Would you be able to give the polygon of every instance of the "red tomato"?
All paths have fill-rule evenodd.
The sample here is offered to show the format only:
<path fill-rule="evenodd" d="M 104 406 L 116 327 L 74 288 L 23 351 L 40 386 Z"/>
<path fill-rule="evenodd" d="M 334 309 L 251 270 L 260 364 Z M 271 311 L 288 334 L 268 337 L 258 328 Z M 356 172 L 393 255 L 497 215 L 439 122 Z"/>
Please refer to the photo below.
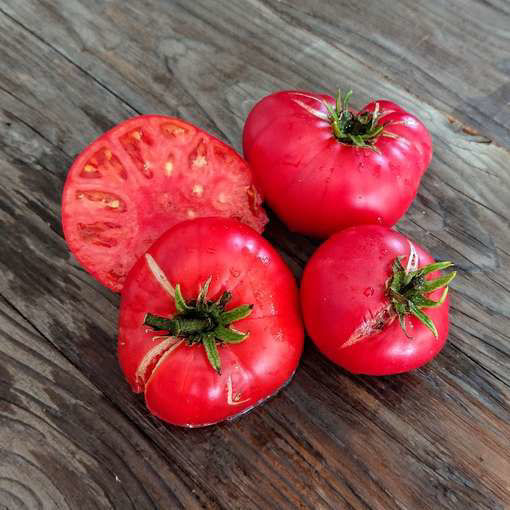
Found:
<path fill-rule="evenodd" d="M 135 262 L 162 233 L 175 224 L 186 219 L 208 216 L 236 217 L 261 233 L 267 220 L 261 205 L 261 199 L 253 185 L 251 173 L 245 161 L 231 148 L 207 133 L 186 122 L 175 118 L 157 115 L 146 115 L 132 118 L 118 125 L 98 138 L 77 157 L 69 172 L 63 192 L 62 215 L 65 236 L 71 250 L 83 266 L 103 284 L 115 291 L 120 291 L 127 274 Z"/>
<path fill-rule="evenodd" d="M 421 178 L 431 161 L 432 151 L 431 137 L 422 122 L 393 102 L 382 100 L 371 102 L 356 113 L 348 109 L 349 94 L 335 108 L 335 100 L 328 95 L 296 91 L 281 91 L 263 98 L 251 111 L 244 126 L 243 139 L 244 152 L 266 201 L 287 226 L 294 231 L 313 236 L 326 237 L 339 230 L 357 224 L 379 224 L 391 226 L 406 212 L 416 194 Z"/>
<path fill-rule="evenodd" d="M 322 244 L 309 261 L 304 272 L 301 289 L 301 299 L 306 328 L 316 345 L 329 359 L 351 372 L 372 375 L 387 375 L 413 370 L 435 357 L 444 345 L 448 334 L 448 284 L 455 276 L 455 272 L 440 277 L 439 270 L 452 266 L 450 262 L 435 263 L 430 255 L 421 247 L 413 244 L 401 234 L 385 227 L 374 225 L 361 225 L 341 231 Z"/>
<path fill-rule="evenodd" d="M 191 427 L 215 423 L 248 411 L 276 392 L 289 381 L 297 367 L 303 345 L 303 329 L 300 316 L 298 294 L 293 276 L 274 248 L 254 230 L 234 220 L 218 218 L 203 218 L 180 223 L 164 234 L 136 264 L 129 274 L 122 291 L 118 351 L 121 366 L 127 379 L 135 392 L 144 392 L 147 406 L 153 414 L 172 424 Z M 217 307 L 225 303 L 219 314 Z"/>

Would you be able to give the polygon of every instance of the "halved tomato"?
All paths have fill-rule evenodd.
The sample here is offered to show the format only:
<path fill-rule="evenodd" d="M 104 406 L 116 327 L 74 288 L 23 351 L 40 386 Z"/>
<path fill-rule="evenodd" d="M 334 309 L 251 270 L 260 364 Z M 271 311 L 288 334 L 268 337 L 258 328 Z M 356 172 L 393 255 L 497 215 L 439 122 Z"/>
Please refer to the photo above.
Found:
<path fill-rule="evenodd" d="M 247 164 L 233 149 L 211 135 L 189 123 L 176 118 L 158 115 L 146 115 L 132 118 L 118 125 L 98 138 L 77 157 L 68 174 L 63 193 L 62 214 L 64 233 L 70 249 L 83 266 L 103 284 L 115 291 L 121 291 L 126 276 L 137 260 L 164 231 L 183 220 L 208 216 L 233 217 L 261 232 L 268 220 L 261 206 L 262 199 L 253 184 L 252 174 Z"/>

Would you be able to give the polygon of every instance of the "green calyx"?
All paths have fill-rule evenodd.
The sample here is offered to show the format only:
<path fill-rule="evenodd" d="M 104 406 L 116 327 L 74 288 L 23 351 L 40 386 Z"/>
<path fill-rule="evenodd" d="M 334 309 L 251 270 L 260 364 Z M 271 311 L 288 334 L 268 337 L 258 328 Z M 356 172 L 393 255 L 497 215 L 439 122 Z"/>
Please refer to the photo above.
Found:
<path fill-rule="evenodd" d="M 249 333 L 240 332 L 230 326 L 234 322 L 247 317 L 251 314 L 254 305 L 242 305 L 226 312 L 225 308 L 232 296 L 230 292 L 224 292 L 217 301 L 207 301 L 207 295 L 212 276 L 202 285 L 196 300 L 185 302 L 178 283 L 175 287 L 175 304 L 177 313 L 172 318 L 162 317 L 148 313 L 145 318 L 144 324 L 158 331 L 166 331 L 170 335 L 184 339 L 188 345 L 203 344 L 210 364 L 217 373 L 221 375 L 221 362 L 218 349 L 218 344 L 227 344 L 240 343 L 248 337 Z"/>
<path fill-rule="evenodd" d="M 336 102 L 335 107 L 326 101 L 324 103 L 329 113 L 328 117 L 332 127 L 335 137 L 340 142 L 360 148 L 368 148 L 378 152 L 374 144 L 377 138 L 384 133 L 385 125 L 378 123 L 381 113 L 377 102 L 373 112 L 362 112 L 356 114 L 347 109 L 352 95 L 352 90 L 348 91 L 343 98 L 339 89 L 336 95 Z"/>
<path fill-rule="evenodd" d="M 409 270 L 410 264 L 405 269 L 401 263 L 402 257 L 396 257 L 392 268 L 393 274 L 387 282 L 387 293 L 394 311 L 398 317 L 402 329 L 407 334 L 405 319 L 408 314 L 414 315 L 438 338 L 438 332 L 433 322 L 422 310 L 426 308 L 440 307 L 444 302 L 449 290 L 448 286 L 456 275 L 455 271 L 433 280 L 428 280 L 424 277 L 429 273 L 453 266 L 452 262 L 446 261 L 430 264 L 419 269 Z M 434 301 L 426 297 L 427 293 L 444 288 L 442 295 L 438 301 Z M 412 245 L 411 245 L 410 260 L 417 256 Z"/>

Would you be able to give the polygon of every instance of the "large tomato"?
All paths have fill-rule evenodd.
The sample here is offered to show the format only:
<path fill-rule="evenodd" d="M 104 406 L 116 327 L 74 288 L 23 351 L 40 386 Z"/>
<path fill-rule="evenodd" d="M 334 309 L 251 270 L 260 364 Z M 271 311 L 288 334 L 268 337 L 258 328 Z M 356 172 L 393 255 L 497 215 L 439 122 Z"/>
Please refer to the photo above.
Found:
<path fill-rule="evenodd" d="M 432 145 L 428 130 L 420 120 L 393 102 L 386 100 L 373 101 L 357 112 L 348 109 L 350 93 L 341 101 L 327 95 L 297 91 L 281 91 L 263 98 L 251 111 L 244 126 L 243 139 L 244 152 L 266 201 L 291 230 L 316 237 L 326 237 L 339 230 L 357 224 L 378 224 L 392 227 L 407 210 L 416 194 L 421 178 L 431 161 Z"/>
<path fill-rule="evenodd" d="M 448 284 L 455 276 L 455 272 L 440 277 L 440 270 L 452 266 L 450 262 L 435 263 L 427 252 L 396 231 L 378 225 L 364 225 L 349 228 L 334 235 L 317 250 L 306 265 L 301 286 L 301 299 L 306 328 L 312 339 L 321 351 L 334 362 L 351 372 L 372 375 L 388 375 L 412 370 L 431 360 L 442 349 L 448 334 Z"/>
<path fill-rule="evenodd" d="M 254 230 L 233 219 L 204 218 L 181 222 L 163 235 L 136 264 L 130 272 L 123 288 L 121 300 L 118 354 L 124 374 L 135 392 L 144 392 L 147 406 L 153 414 L 170 423 L 190 427 L 207 425 L 244 413 L 272 395 L 288 382 L 296 369 L 302 351 L 304 334 L 300 315 L 297 289 L 293 276 L 274 248 Z"/>
<path fill-rule="evenodd" d="M 64 233 L 71 250 L 84 267 L 103 284 L 115 291 L 120 291 L 127 273 L 135 262 L 162 233 L 175 224 L 186 219 L 209 216 L 236 217 L 261 233 L 267 220 L 261 205 L 261 199 L 253 185 L 251 173 L 245 161 L 231 148 L 207 133 L 188 123 L 175 118 L 158 115 L 146 115 L 132 118 L 118 125 L 98 138 L 77 157 L 68 174 L 63 193 L 62 213 Z"/>

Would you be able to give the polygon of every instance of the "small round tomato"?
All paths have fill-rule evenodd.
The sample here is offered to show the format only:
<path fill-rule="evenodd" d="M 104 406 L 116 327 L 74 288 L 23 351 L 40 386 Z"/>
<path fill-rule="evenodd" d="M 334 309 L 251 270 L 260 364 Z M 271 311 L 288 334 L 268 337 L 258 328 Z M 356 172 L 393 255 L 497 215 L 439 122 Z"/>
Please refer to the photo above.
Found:
<path fill-rule="evenodd" d="M 182 222 L 166 232 L 135 265 L 127 277 L 121 297 L 118 355 L 123 372 L 135 392 L 144 392 L 147 406 L 151 413 L 172 424 L 191 427 L 208 425 L 239 415 L 251 409 L 275 393 L 290 380 L 297 367 L 302 350 L 304 333 L 300 315 L 298 293 L 293 276 L 275 249 L 257 232 L 235 220 L 218 218 L 204 218 Z"/>
<path fill-rule="evenodd" d="M 301 286 L 301 301 L 307 331 L 321 352 L 334 362 L 350 372 L 371 375 L 389 375 L 413 370 L 434 358 L 444 345 L 448 334 L 448 285 L 455 276 L 455 271 L 440 277 L 440 270 L 453 266 L 451 262 L 435 262 L 425 250 L 394 230 L 376 225 L 360 225 L 337 233 L 319 247 L 306 265 Z"/>
<path fill-rule="evenodd" d="M 252 174 L 246 162 L 231 148 L 209 134 L 182 120 L 160 115 L 146 115 L 132 118 L 118 125 L 95 140 L 77 157 L 69 171 L 63 191 L 62 214 L 64 233 L 70 249 L 82 265 L 103 284 L 115 291 L 120 291 L 128 271 L 153 242 L 170 227 L 186 219 L 211 216 L 234 217 L 261 232 L 268 220 L 261 206 L 261 198 L 253 184 Z"/>
<path fill-rule="evenodd" d="M 326 237 L 341 229 L 360 224 L 394 225 L 409 207 L 417 192 L 421 178 L 431 161 L 432 145 L 429 132 L 420 120 L 393 102 L 386 100 L 371 101 L 358 112 L 348 109 L 350 93 L 341 102 L 339 94 L 336 101 L 331 96 L 301 91 L 281 91 L 263 98 L 251 111 L 244 126 L 243 139 L 244 152 L 266 201 L 291 230 L 316 237 Z"/>

